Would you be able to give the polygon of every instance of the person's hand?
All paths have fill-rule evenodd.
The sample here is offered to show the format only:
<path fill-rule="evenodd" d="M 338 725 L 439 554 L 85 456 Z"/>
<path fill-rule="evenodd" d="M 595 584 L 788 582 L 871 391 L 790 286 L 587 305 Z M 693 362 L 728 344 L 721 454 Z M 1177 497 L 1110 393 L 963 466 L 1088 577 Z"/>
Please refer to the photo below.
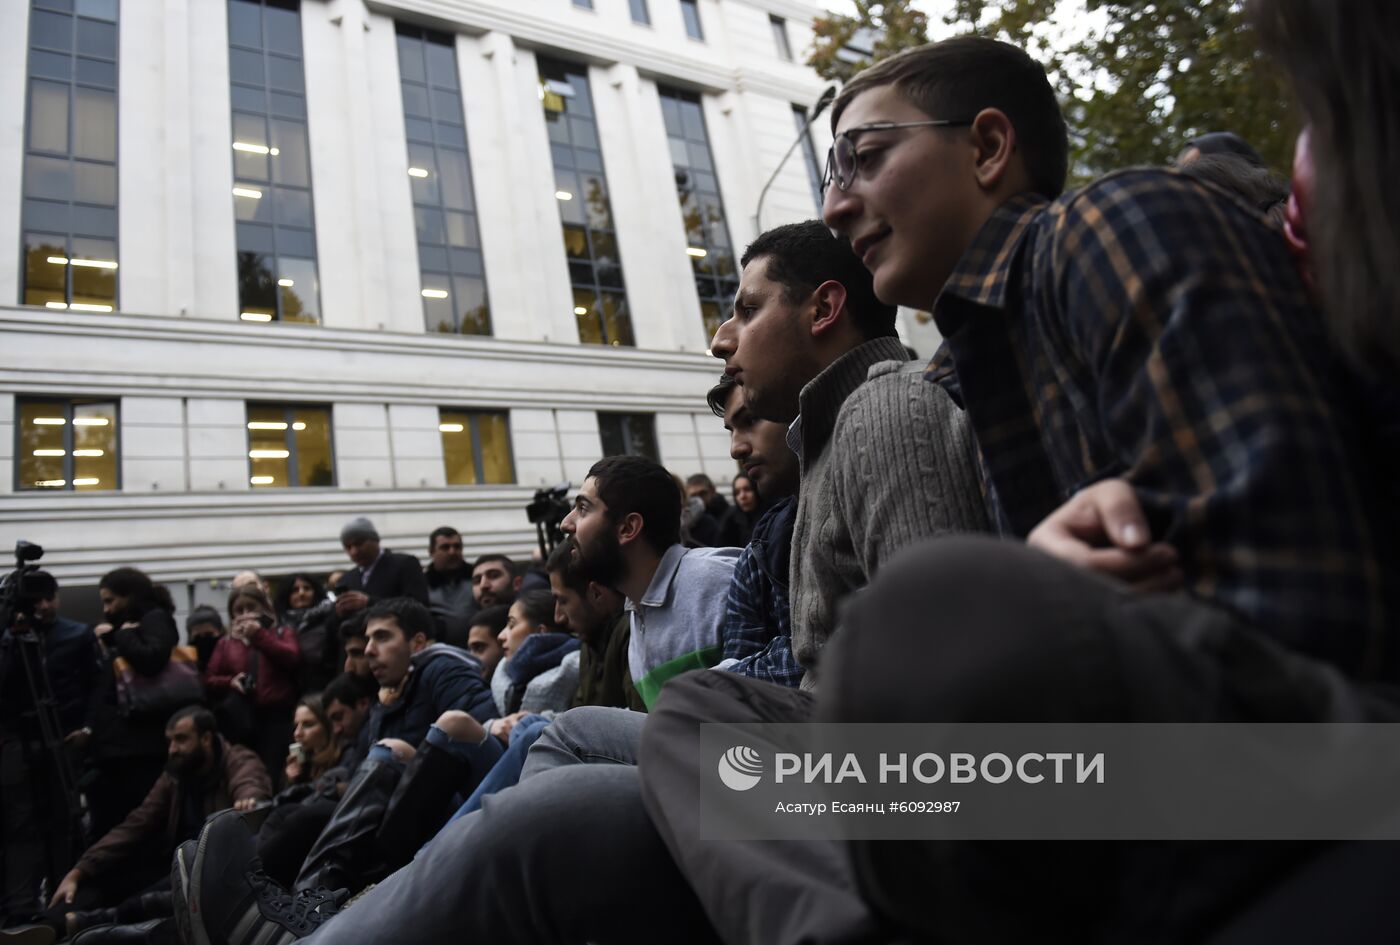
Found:
<path fill-rule="evenodd" d="M 258 798 L 248 797 L 234 801 L 233 810 L 240 812 L 246 812 L 251 810 L 261 802 Z"/>
<path fill-rule="evenodd" d="M 508 744 L 510 735 L 518 721 L 528 713 L 521 711 L 492 721 L 490 733 Z"/>
<path fill-rule="evenodd" d="M 1028 536 L 1028 545 L 1075 565 L 1122 581 L 1138 592 L 1160 592 L 1180 588 L 1183 578 L 1175 548 L 1168 544 L 1151 542 L 1148 524 L 1136 495 L 1125 480 L 1108 478 L 1083 489 L 1045 518 Z"/>
<path fill-rule="evenodd" d="M 287 784 L 297 783 L 303 776 L 304 768 L 299 759 L 293 755 L 289 755 L 284 764 L 284 774 Z"/>
<path fill-rule="evenodd" d="M 233 690 L 243 695 L 247 695 L 246 678 L 246 673 L 241 673 L 233 677 L 230 685 Z"/>
<path fill-rule="evenodd" d="M 122 624 L 120 629 L 127 630 L 140 629 L 140 623 L 137 621 L 132 621 L 128 620 Z"/>
<path fill-rule="evenodd" d="M 412 745 L 400 739 L 392 738 L 380 739 L 376 744 L 390 749 L 396 760 L 406 764 L 416 755 L 416 749 Z"/>
<path fill-rule="evenodd" d="M 361 611 L 369 605 L 369 597 L 361 591 L 350 590 L 340 593 L 335 600 L 335 611 L 338 616 L 343 617 Z"/>
<path fill-rule="evenodd" d="M 474 744 L 479 744 L 484 740 L 486 732 L 480 722 L 466 712 L 459 710 L 448 710 L 439 717 L 435 724 L 453 741 Z"/>
<path fill-rule="evenodd" d="M 68 733 L 64 738 L 64 744 L 71 748 L 80 750 L 87 745 L 91 738 L 92 732 L 90 728 L 84 727 Z"/>
<path fill-rule="evenodd" d="M 100 640 L 113 631 L 114 629 L 110 623 L 106 622 L 98 623 L 94 628 L 94 633 L 98 638 Z"/>
<path fill-rule="evenodd" d="M 49 904 L 49 908 L 54 908 L 62 904 L 66 905 L 72 903 L 78 889 L 82 876 L 81 872 L 75 867 L 66 874 L 56 889 Z"/>

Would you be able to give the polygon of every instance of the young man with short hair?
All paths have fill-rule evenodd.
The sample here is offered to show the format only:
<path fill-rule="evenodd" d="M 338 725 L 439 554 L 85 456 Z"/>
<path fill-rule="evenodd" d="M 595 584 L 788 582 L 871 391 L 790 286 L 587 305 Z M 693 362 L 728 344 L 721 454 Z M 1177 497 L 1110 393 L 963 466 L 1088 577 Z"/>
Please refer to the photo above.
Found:
<path fill-rule="evenodd" d="M 441 526 L 430 532 L 429 542 L 430 561 L 424 572 L 428 587 L 429 607 L 440 626 L 439 639 L 457 646 L 464 646 L 468 622 L 478 608 L 474 596 L 470 569 L 463 559 L 463 540 L 461 534 L 450 526 Z"/>
<path fill-rule="evenodd" d="M 478 608 L 512 604 L 521 589 L 522 579 L 517 573 L 516 565 L 508 556 L 501 554 L 486 554 L 477 558 L 471 568 L 471 578 L 474 597 Z"/>
<path fill-rule="evenodd" d="M 556 546 L 545 563 L 555 601 L 555 620 L 562 628 L 578 637 L 582 644 L 579 666 L 579 685 L 574 704 L 606 706 L 644 710 L 645 706 L 632 683 L 628 662 L 631 618 L 625 608 L 626 599 L 621 593 L 588 577 L 576 556 L 573 539 L 567 538 Z"/>

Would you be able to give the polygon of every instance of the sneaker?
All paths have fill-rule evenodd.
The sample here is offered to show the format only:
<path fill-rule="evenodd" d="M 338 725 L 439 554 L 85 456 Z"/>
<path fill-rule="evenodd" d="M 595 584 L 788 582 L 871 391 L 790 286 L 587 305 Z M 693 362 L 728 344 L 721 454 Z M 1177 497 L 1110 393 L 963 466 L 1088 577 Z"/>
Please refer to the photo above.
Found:
<path fill-rule="evenodd" d="M 284 945 L 306 936 L 338 912 L 347 895 L 346 891 L 307 890 L 291 894 L 263 872 L 252 833 L 237 812 L 227 811 L 209 819 L 192 851 L 188 842 L 178 850 L 171 870 L 177 923 L 183 945 Z"/>

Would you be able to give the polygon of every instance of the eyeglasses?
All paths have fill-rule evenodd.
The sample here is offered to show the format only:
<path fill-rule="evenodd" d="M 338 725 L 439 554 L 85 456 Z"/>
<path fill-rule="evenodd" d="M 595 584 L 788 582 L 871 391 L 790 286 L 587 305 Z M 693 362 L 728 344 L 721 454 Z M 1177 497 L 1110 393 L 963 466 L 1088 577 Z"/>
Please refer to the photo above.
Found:
<path fill-rule="evenodd" d="M 912 122 L 886 122 L 874 123 L 849 129 L 837 135 L 828 153 L 825 173 L 821 187 L 823 196 L 832 182 L 842 191 L 848 190 L 860 169 L 860 156 L 857 152 L 855 136 L 864 132 L 891 130 L 918 127 L 960 127 L 972 125 L 971 120 L 927 120 Z"/>

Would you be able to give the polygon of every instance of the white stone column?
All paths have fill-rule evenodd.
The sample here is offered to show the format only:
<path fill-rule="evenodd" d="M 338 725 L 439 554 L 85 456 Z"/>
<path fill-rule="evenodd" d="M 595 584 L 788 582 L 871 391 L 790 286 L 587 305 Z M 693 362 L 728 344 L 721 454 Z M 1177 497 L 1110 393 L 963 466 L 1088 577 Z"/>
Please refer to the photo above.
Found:
<path fill-rule="evenodd" d="M 0 115 L 0 180 L 6 183 L 0 190 L 0 260 L 9 261 L 0 266 L 0 304 L 20 303 L 19 262 L 21 255 L 22 186 L 27 107 L 27 60 L 29 3 L 11 2 L 0 8 L 0 101 L 8 104 Z"/>
<path fill-rule="evenodd" d="M 233 196 L 232 127 L 228 59 L 227 0 L 188 0 L 189 16 L 185 35 L 191 67 L 185 87 L 167 91 L 175 102 L 183 101 L 188 123 L 189 167 L 173 166 L 162 170 L 190 175 L 192 239 L 186 244 L 192 248 L 193 300 L 188 313 L 194 317 L 238 320 L 238 294 Z M 177 257 L 171 266 L 185 264 Z"/>

